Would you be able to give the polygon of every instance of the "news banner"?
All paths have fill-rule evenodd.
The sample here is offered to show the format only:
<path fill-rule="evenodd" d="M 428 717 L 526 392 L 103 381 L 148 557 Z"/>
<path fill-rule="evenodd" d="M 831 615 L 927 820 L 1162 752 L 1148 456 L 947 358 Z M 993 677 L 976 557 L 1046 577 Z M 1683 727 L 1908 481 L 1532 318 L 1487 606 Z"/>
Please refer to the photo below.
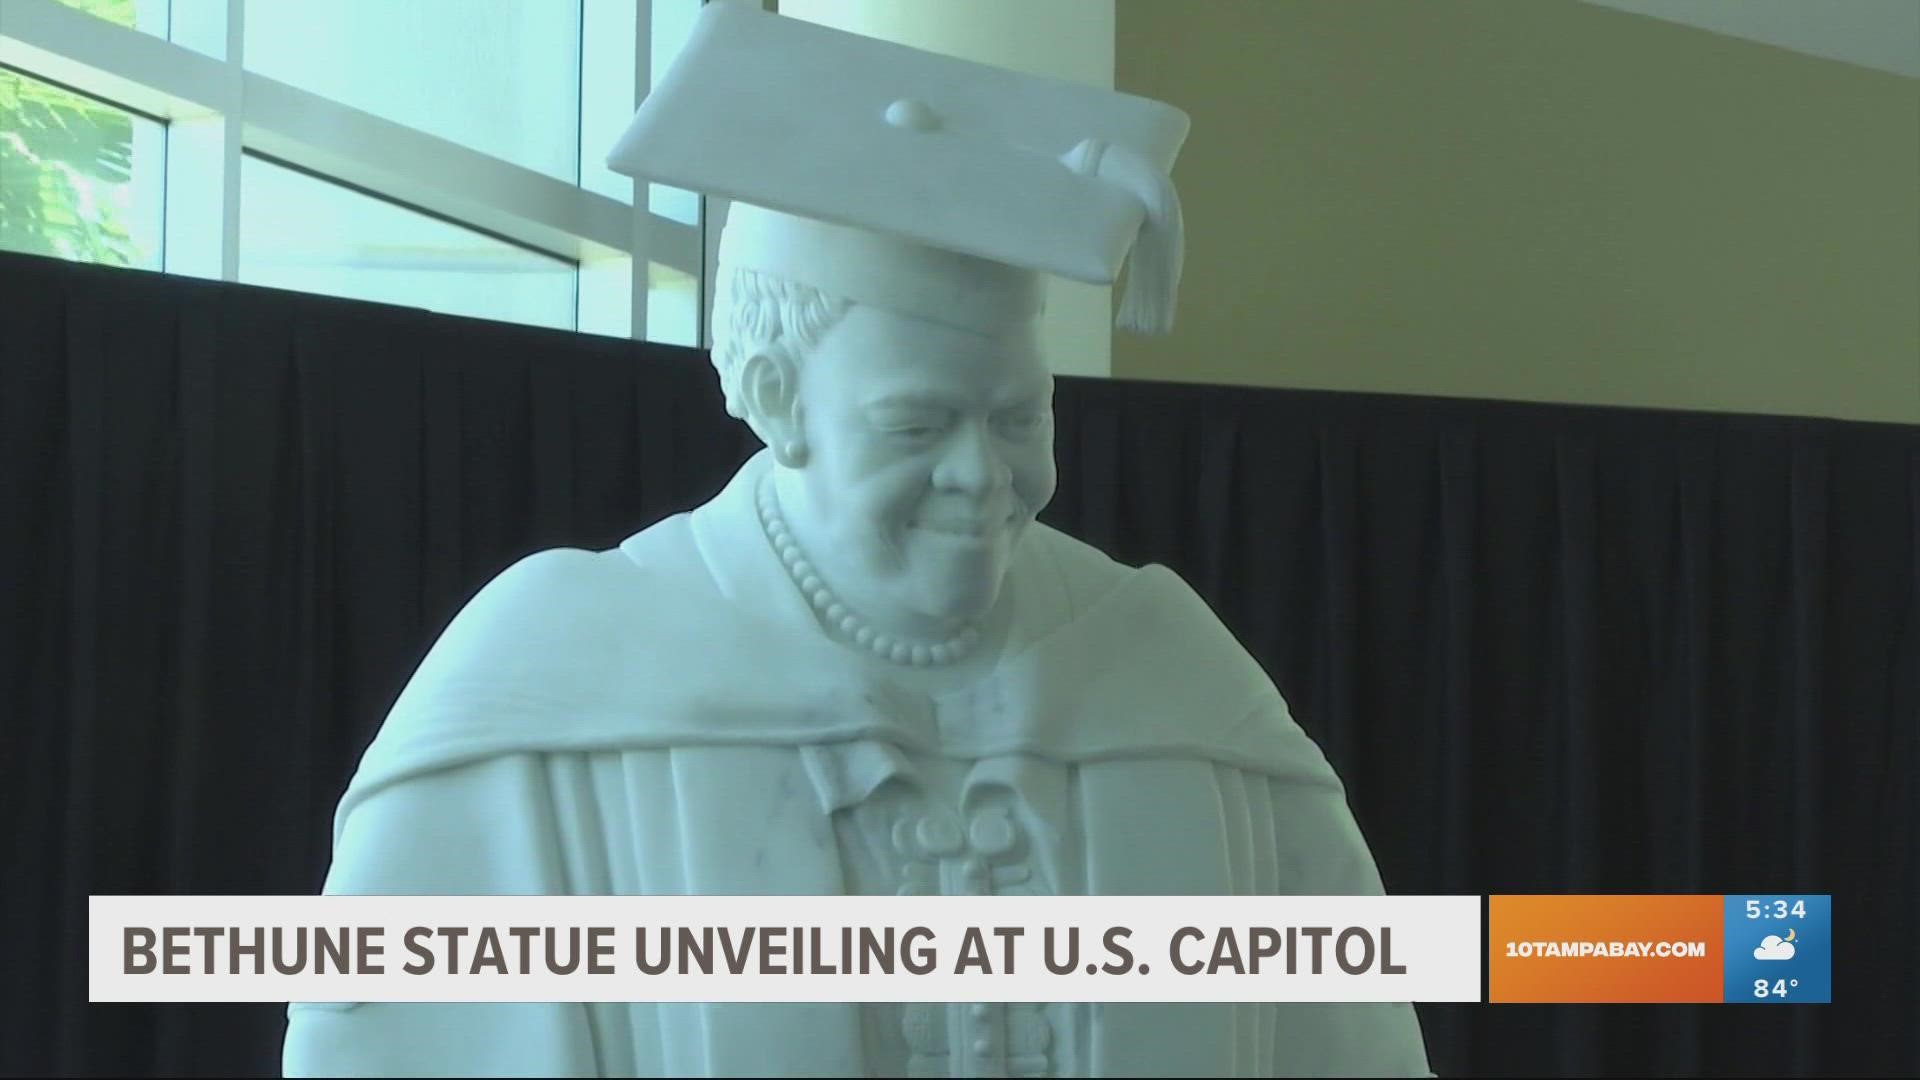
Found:
<path fill-rule="evenodd" d="M 974 1001 L 1692 1003 L 1794 1004 L 1831 1002 L 1831 897 L 1825 894 L 1688 895 L 907 897 L 761 896 L 91 896 L 88 985 L 92 1002 L 497 1001 Z"/>

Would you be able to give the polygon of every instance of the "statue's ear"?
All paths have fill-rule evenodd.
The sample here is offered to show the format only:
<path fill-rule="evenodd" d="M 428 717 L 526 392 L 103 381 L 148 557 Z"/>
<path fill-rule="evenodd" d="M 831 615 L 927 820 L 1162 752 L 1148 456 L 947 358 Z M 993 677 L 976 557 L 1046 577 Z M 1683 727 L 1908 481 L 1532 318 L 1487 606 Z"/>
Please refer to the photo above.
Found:
<path fill-rule="evenodd" d="M 742 364 L 739 386 L 749 425 L 771 450 L 780 464 L 790 468 L 799 467 L 806 458 L 806 447 L 798 400 L 798 372 L 790 359 L 776 352 L 756 349 Z"/>

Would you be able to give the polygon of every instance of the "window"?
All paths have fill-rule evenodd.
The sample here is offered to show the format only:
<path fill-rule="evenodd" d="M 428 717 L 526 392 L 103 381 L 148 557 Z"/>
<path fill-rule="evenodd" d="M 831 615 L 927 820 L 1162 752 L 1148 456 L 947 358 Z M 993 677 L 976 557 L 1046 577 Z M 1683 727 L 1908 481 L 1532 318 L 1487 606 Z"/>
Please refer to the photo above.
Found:
<path fill-rule="evenodd" d="M 159 270 L 162 262 L 162 196 L 164 184 L 164 126 L 157 121 L 11 70 L 0 69 L 0 248 L 67 259 Z"/>
<path fill-rule="evenodd" d="M 242 163 L 239 281 L 269 286 L 422 307 L 435 311 L 569 329 L 576 325 L 576 269 L 572 264 L 250 155 Z"/>
<path fill-rule="evenodd" d="M 701 202 L 691 193 L 652 184 L 636 204 L 633 181 L 608 170 L 603 161 L 646 90 L 683 45 L 700 0 L 0 0 L 0 248 L 421 307 L 443 312 L 690 345 L 699 343 L 703 256 Z"/>
<path fill-rule="evenodd" d="M 61 4 L 120 26 L 163 37 L 167 36 L 170 12 L 170 0 L 56 0 Z M 182 0 L 188 5 L 193 0 Z"/>
<path fill-rule="evenodd" d="M 579 117 L 581 101 L 581 5 L 503 0 L 335 0 L 325 1 L 245 0 L 243 53 L 248 70 L 562 180 L 577 181 L 580 159 Z M 630 52 L 635 39 L 630 29 L 624 44 Z M 625 80 L 631 102 L 631 62 Z"/>

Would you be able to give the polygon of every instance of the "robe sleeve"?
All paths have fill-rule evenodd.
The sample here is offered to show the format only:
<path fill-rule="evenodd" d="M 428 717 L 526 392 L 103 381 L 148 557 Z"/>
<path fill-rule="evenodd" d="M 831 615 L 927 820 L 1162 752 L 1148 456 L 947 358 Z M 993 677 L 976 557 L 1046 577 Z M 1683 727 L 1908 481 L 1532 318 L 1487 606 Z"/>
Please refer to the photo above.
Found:
<path fill-rule="evenodd" d="M 537 755 L 520 754 L 496 757 L 403 780 L 376 791 L 357 803 L 341 824 L 325 893 L 354 895 L 437 895 L 542 894 L 566 892 L 553 841 L 554 813 Z M 282 1062 L 284 1076 L 591 1076 L 599 1073 L 587 1009 L 576 1003 L 295 1003 L 289 1006 Z"/>
<path fill-rule="evenodd" d="M 1342 1076 L 1433 1077 L 1419 1020 L 1412 1003 L 1287 1003 L 1276 1006 L 1271 1055 L 1276 1076 Z M 1267 785 L 1273 823 L 1272 848 L 1278 858 L 1272 888 L 1277 895 L 1382 895 L 1385 891 L 1374 859 L 1347 802 L 1343 788 L 1336 785 L 1308 785 L 1272 780 Z"/>

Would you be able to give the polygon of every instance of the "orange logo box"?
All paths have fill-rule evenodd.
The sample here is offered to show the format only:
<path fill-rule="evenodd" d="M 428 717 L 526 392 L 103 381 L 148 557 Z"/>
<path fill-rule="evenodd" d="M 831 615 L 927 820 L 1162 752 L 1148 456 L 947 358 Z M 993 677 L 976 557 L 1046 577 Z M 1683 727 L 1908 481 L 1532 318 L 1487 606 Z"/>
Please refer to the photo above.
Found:
<path fill-rule="evenodd" d="M 1497 895 L 1489 897 L 1489 1002 L 1578 1003 L 1718 1003 L 1723 1001 L 1724 909 L 1721 895 Z"/>

